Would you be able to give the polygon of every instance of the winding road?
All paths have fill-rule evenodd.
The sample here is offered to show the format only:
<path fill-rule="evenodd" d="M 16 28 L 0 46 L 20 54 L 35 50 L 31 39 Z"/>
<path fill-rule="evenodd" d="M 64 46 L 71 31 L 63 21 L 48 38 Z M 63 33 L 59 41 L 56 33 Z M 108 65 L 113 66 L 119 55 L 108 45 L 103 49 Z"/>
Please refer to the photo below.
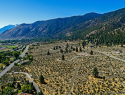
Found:
<path fill-rule="evenodd" d="M 13 64 L 16 63 L 20 61 L 18 58 L 17 60 L 12 63 L 5 69 L 1 72 L 0 73 L 0 78 L 2 76 L 15 65 Z M 24 57 L 26 52 L 27 52 L 29 45 L 25 48 L 24 52 L 19 56 Z"/>

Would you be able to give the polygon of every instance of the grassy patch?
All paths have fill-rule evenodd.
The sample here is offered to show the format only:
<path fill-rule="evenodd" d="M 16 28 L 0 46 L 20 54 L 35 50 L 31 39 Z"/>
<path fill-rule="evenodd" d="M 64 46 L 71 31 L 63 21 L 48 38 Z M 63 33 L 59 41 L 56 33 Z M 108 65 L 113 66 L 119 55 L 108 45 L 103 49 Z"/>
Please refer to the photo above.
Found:
<path fill-rule="evenodd" d="M 24 52 L 20 51 L 20 55 L 21 54 Z"/>
<path fill-rule="evenodd" d="M 10 48 L 14 48 L 19 47 L 17 45 L 15 46 L 6 46 L 4 47 Z"/>
<path fill-rule="evenodd" d="M 3 47 L 12 48 L 10 49 L 18 47 L 17 45 L 13 46 L 5 45 L 0 45 L 0 47 Z"/>

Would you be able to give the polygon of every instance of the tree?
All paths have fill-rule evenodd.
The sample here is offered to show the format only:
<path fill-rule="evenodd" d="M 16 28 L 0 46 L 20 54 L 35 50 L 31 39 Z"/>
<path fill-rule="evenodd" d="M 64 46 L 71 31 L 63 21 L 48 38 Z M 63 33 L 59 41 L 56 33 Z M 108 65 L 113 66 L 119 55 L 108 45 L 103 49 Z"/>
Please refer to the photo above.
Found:
<path fill-rule="evenodd" d="M 43 95 L 42 91 L 41 91 L 36 94 L 38 95 Z"/>
<path fill-rule="evenodd" d="M 17 87 L 20 91 L 21 87 L 20 83 L 17 83 Z"/>
<path fill-rule="evenodd" d="M 65 60 L 64 55 L 62 55 L 62 60 Z"/>
<path fill-rule="evenodd" d="M 80 46 L 80 50 L 82 53 L 82 48 Z"/>
<path fill-rule="evenodd" d="M 71 53 L 72 52 L 69 48 L 69 52 Z"/>
<path fill-rule="evenodd" d="M 123 43 L 121 43 L 121 47 L 123 47 Z"/>
<path fill-rule="evenodd" d="M 97 68 L 96 66 L 93 70 L 93 72 L 92 72 L 94 77 L 98 77 L 98 73 L 99 73 L 97 69 Z"/>
<path fill-rule="evenodd" d="M 9 65 L 9 61 L 8 60 L 4 60 L 3 63 L 4 64 L 7 66 Z"/>
<path fill-rule="evenodd" d="M 15 51 L 14 53 L 13 51 L 13 56 L 17 59 L 19 56 L 19 52 Z"/>
<path fill-rule="evenodd" d="M 54 51 L 55 49 L 55 45 L 53 49 Z"/>
<path fill-rule="evenodd" d="M 68 50 L 66 46 L 65 51 L 67 54 L 68 52 Z"/>
<path fill-rule="evenodd" d="M 93 51 L 91 50 L 90 54 L 93 55 Z"/>
<path fill-rule="evenodd" d="M 51 55 L 50 54 L 48 49 L 47 55 Z"/>
<path fill-rule="evenodd" d="M 72 49 L 73 49 L 72 45 L 71 48 Z"/>
<path fill-rule="evenodd" d="M 25 85 L 21 87 L 21 91 L 26 93 L 30 93 L 28 92 L 33 90 L 31 86 L 32 85 Z"/>
<path fill-rule="evenodd" d="M 60 49 L 60 53 L 63 53 L 63 51 L 64 50 Z"/>
<path fill-rule="evenodd" d="M 40 81 L 40 83 L 44 83 L 44 78 L 41 74 L 39 79 Z"/>
<path fill-rule="evenodd" d="M 78 48 L 76 46 L 76 52 L 78 52 Z"/>
<path fill-rule="evenodd" d="M 68 49 L 69 45 L 68 42 L 66 46 Z"/>
<path fill-rule="evenodd" d="M 1 89 L 4 89 L 4 86 L 1 86 Z"/>
<path fill-rule="evenodd" d="M 83 41 L 82 43 L 83 49 L 85 47 L 86 43 L 86 41 Z"/>

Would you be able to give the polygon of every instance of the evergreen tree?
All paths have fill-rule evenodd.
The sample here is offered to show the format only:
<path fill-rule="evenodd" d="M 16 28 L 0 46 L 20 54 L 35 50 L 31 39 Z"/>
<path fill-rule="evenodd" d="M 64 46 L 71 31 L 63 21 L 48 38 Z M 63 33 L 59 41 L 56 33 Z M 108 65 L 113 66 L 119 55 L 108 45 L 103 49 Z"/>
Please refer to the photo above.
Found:
<path fill-rule="evenodd" d="M 80 52 L 82 52 L 82 48 L 80 46 Z"/>
<path fill-rule="evenodd" d="M 62 60 L 65 60 L 64 55 L 62 55 Z"/>
<path fill-rule="evenodd" d="M 71 53 L 72 52 L 69 48 L 69 52 Z"/>
<path fill-rule="evenodd" d="M 83 41 L 82 43 L 83 49 L 85 47 L 86 43 L 86 41 Z"/>
<path fill-rule="evenodd" d="M 72 45 L 71 48 L 72 49 L 73 49 Z"/>
<path fill-rule="evenodd" d="M 53 49 L 54 51 L 55 49 L 55 45 Z"/>
<path fill-rule="evenodd" d="M 78 48 L 76 46 L 76 52 L 78 52 Z"/>
<path fill-rule="evenodd" d="M 68 42 L 66 46 L 68 49 L 69 45 Z"/>
<path fill-rule="evenodd" d="M 96 67 L 92 70 L 94 71 L 92 72 L 94 77 L 98 77 L 98 73 L 99 73 Z"/>
<path fill-rule="evenodd" d="M 68 52 L 68 48 L 66 46 L 65 51 L 67 54 Z"/>
<path fill-rule="evenodd" d="M 93 51 L 91 50 L 90 54 L 93 55 Z"/>
<path fill-rule="evenodd" d="M 40 81 L 40 83 L 44 83 L 44 78 L 41 74 L 39 79 Z"/>
<path fill-rule="evenodd" d="M 60 53 L 63 53 L 63 51 L 64 50 L 60 49 Z"/>
<path fill-rule="evenodd" d="M 47 55 L 50 55 L 50 53 L 48 49 Z"/>
<path fill-rule="evenodd" d="M 17 83 L 17 87 L 20 91 L 21 87 L 20 83 Z"/>

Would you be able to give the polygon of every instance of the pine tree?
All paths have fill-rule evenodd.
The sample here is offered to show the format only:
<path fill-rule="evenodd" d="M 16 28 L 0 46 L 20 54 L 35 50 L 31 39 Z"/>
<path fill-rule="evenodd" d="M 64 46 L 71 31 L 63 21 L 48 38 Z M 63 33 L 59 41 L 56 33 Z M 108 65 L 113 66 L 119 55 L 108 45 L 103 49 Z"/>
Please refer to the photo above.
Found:
<path fill-rule="evenodd" d="M 62 60 L 65 60 L 64 55 L 62 55 Z"/>
<path fill-rule="evenodd" d="M 76 52 L 78 52 L 78 48 L 76 46 Z"/>
<path fill-rule="evenodd" d="M 93 55 L 93 51 L 91 50 L 90 54 Z"/>
<path fill-rule="evenodd" d="M 67 54 L 68 52 L 68 50 L 66 46 L 65 51 Z"/>
<path fill-rule="evenodd" d="M 55 45 L 53 49 L 54 51 L 55 49 Z"/>
<path fill-rule="evenodd" d="M 72 45 L 71 48 L 72 49 L 73 49 Z"/>
<path fill-rule="evenodd" d="M 48 49 L 47 55 L 51 55 L 50 54 Z"/>
<path fill-rule="evenodd" d="M 82 52 L 82 48 L 80 46 L 80 52 Z"/>
<path fill-rule="evenodd" d="M 60 53 L 63 53 L 63 51 L 64 50 L 60 49 Z"/>
<path fill-rule="evenodd" d="M 44 78 L 41 74 L 39 79 L 40 81 L 40 83 L 44 83 Z"/>
<path fill-rule="evenodd" d="M 17 83 L 17 87 L 20 91 L 21 87 L 20 83 Z"/>
<path fill-rule="evenodd" d="M 92 72 L 94 77 L 98 77 L 98 73 L 99 73 L 96 67 L 92 70 L 94 71 Z"/>

